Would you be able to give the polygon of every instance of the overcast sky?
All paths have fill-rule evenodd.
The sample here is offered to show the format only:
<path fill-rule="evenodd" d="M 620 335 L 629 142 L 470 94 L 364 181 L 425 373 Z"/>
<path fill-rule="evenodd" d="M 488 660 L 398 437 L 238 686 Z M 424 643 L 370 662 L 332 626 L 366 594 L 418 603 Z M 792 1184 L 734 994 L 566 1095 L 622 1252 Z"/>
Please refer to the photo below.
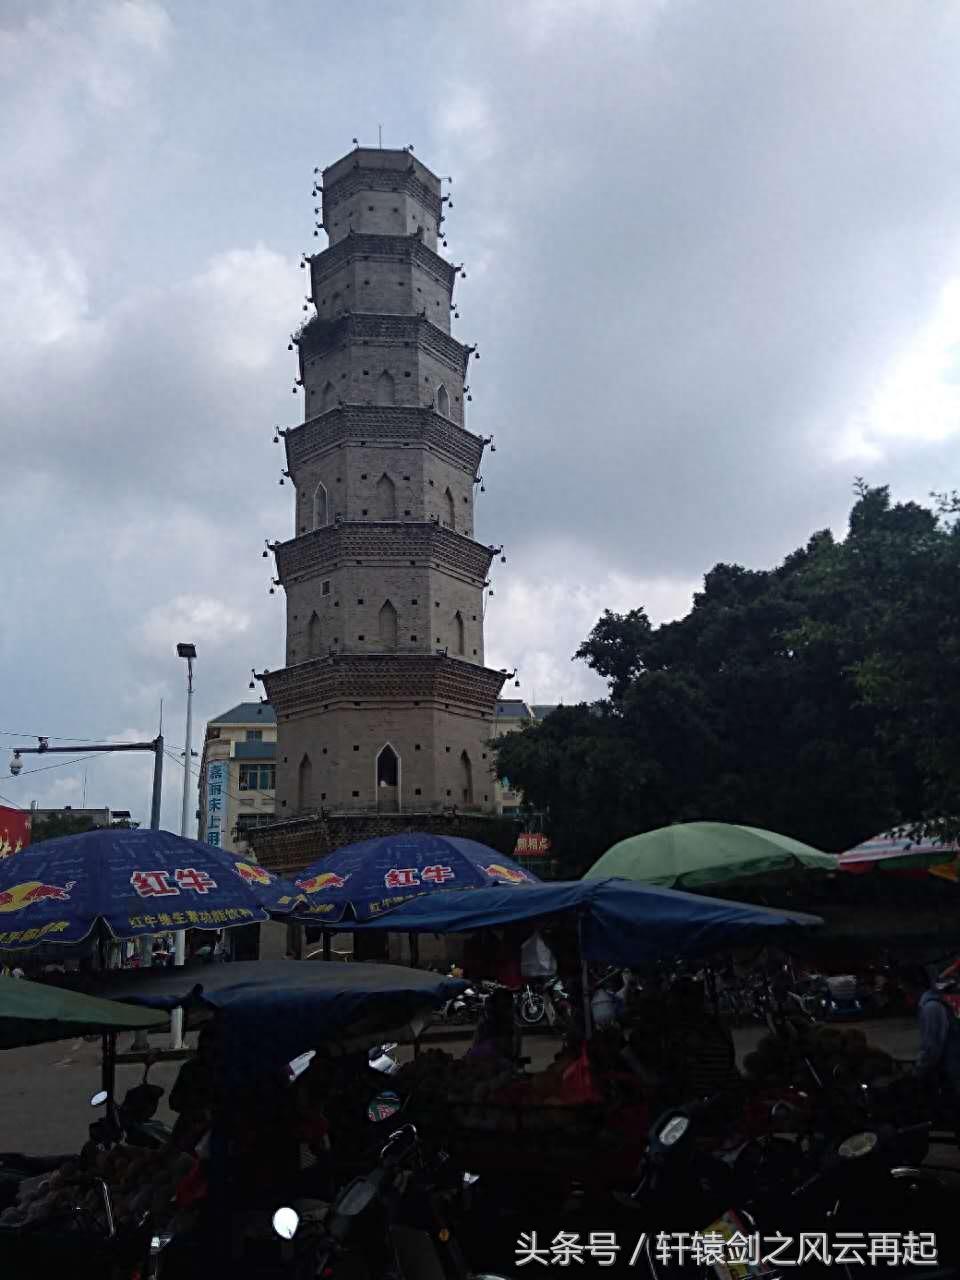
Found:
<path fill-rule="evenodd" d="M 470 428 L 496 437 L 478 504 L 478 537 L 507 544 L 486 618 L 489 665 L 520 667 L 522 696 L 543 702 L 597 695 L 597 686 L 570 656 L 602 609 L 644 605 L 657 621 L 683 613 L 705 570 L 720 559 L 767 566 L 826 524 L 842 530 L 855 474 L 914 498 L 958 483 L 960 400 L 960 6 L 911 0 L 480 0 L 363 0 L 362 4 L 287 0 L 1 0 L 0 26 L 0 748 L 23 732 L 67 738 L 152 738 L 161 700 L 170 747 L 182 750 L 185 676 L 175 642 L 196 642 L 198 723 L 248 697 L 249 668 L 282 664 L 282 595 L 271 596 L 262 540 L 292 533 L 291 487 L 277 484 L 283 460 L 271 427 L 300 420 L 288 335 L 302 317 L 301 250 L 314 250 L 311 173 L 361 142 L 404 146 L 453 183 L 448 254 L 467 267 L 455 332 L 482 352 L 471 372 Z M 89 764 L 85 799 L 146 816 L 151 761 L 130 755 Z M 83 774 L 77 765 L 11 780 L 0 749 L 0 794 L 18 803 L 81 803 Z M 164 824 L 176 828 L 181 771 L 168 761 Z"/>

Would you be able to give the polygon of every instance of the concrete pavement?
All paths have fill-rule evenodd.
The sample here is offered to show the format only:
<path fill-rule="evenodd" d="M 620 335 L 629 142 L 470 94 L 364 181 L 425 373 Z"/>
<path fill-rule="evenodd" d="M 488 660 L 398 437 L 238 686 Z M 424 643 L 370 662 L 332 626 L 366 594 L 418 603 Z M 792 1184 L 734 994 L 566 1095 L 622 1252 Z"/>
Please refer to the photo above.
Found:
<path fill-rule="evenodd" d="M 100 1042 L 69 1041 L 0 1053 L 0 1151 L 22 1150 L 39 1155 L 78 1150 L 86 1139 L 89 1122 L 95 1116 L 88 1099 L 100 1088 Z M 910 1018 L 857 1023 L 870 1040 L 897 1058 L 913 1058 L 919 1043 L 914 1022 Z M 551 1061 L 559 1044 L 553 1036 L 529 1035 L 524 1040 L 524 1053 L 531 1058 L 531 1070 L 541 1069 Z M 167 1090 L 157 1117 L 171 1124 L 172 1116 L 165 1104 L 180 1064 L 163 1062 L 151 1068 L 149 1080 Z M 741 1029 L 734 1033 L 740 1059 L 752 1050 L 765 1031 L 760 1026 Z M 118 1096 L 142 1078 L 142 1067 L 118 1066 L 117 1070 Z M 457 1055 L 466 1051 L 469 1037 L 434 1045 Z M 156 1048 L 165 1046 L 165 1034 L 151 1037 Z M 121 1050 L 127 1050 L 131 1037 L 121 1036 Z"/>

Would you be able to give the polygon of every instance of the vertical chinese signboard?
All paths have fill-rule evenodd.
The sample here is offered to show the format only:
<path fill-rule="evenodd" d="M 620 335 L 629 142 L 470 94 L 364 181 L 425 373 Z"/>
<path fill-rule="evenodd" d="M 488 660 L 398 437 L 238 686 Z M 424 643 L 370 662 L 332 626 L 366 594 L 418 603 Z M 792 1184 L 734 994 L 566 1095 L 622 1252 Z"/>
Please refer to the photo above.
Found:
<path fill-rule="evenodd" d="M 207 777 L 207 803 L 206 842 L 214 846 L 221 847 L 223 842 L 227 791 L 228 765 L 226 761 L 215 761 L 208 764 Z"/>
<path fill-rule="evenodd" d="M 0 806 L 0 859 L 11 856 L 30 843 L 30 813 L 26 811 Z"/>

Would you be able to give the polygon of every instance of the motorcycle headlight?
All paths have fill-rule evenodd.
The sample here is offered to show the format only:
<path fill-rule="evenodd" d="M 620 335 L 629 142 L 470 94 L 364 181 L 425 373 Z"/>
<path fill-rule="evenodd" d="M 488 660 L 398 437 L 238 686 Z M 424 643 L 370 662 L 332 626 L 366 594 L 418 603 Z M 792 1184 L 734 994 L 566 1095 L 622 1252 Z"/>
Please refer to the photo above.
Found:
<path fill-rule="evenodd" d="M 689 1117 L 682 1115 L 677 1115 L 668 1120 L 658 1134 L 658 1139 L 661 1144 L 666 1147 L 674 1145 L 683 1137 L 689 1126 Z"/>

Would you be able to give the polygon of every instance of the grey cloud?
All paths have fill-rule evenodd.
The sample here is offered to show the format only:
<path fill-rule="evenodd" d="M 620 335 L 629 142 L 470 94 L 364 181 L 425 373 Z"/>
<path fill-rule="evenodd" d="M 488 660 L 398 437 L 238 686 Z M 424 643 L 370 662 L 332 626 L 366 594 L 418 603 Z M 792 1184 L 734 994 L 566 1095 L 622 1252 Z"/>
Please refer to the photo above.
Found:
<path fill-rule="evenodd" d="M 202 719 L 245 697 L 250 665 L 279 665 L 282 646 L 281 597 L 268 597 L 261 539 L 289 533 L 291 489 L 277 485 L 283 452 L 269 443 L 270 426 L 299 418 L 286 336 L 302 316 L 298 252 L 313 247 L 310 171 L 345 152 L 352 136 L 405 146 L 454 181 L 449 256 L 468 265 L 455 331 L 482 351 L 471 371 L 471 428 L 496 435 L 498 452 L 485 458 L 478 535 L 508 545 L 489 616 L 488 651 L 496 666 L 519 662 L 543 702 L 595 688 L 568 656 L 604 602 L 670 615 L 716 558 L 767 564 L 823 525 L 842 523 L 855 470 L 919 496 L 957 472 L 958 440 L 884 439 L 882 461 L 837 459 L 835 444 L 959 273 L 957 249 L 960 15 L 945 5 L 687 0 L 664 3 L 374 4 L 326 13 L 322 33 L 309 4 L 247 3 L 151 6 L 8 5 L 0 22 L 0 49 L 16 51 L 0 107 L 17 125 L 0 158 L 0 421 L 4 609 L 0 623 L 1 729 L 152 734 L 162 696 L 171 739 L 182 737 L 182 672 L 170 651 L 170 628 L 199 627 L 198 714 Z M 149 780 L 135 763 L 101 761 L 104 801 L 143 807 Z M 0 781 L 5 795 L 55 795 L 50 773 L 28 784 Z M 169 788 L 167 821 L 176 823 L 177 787 Z"/>

